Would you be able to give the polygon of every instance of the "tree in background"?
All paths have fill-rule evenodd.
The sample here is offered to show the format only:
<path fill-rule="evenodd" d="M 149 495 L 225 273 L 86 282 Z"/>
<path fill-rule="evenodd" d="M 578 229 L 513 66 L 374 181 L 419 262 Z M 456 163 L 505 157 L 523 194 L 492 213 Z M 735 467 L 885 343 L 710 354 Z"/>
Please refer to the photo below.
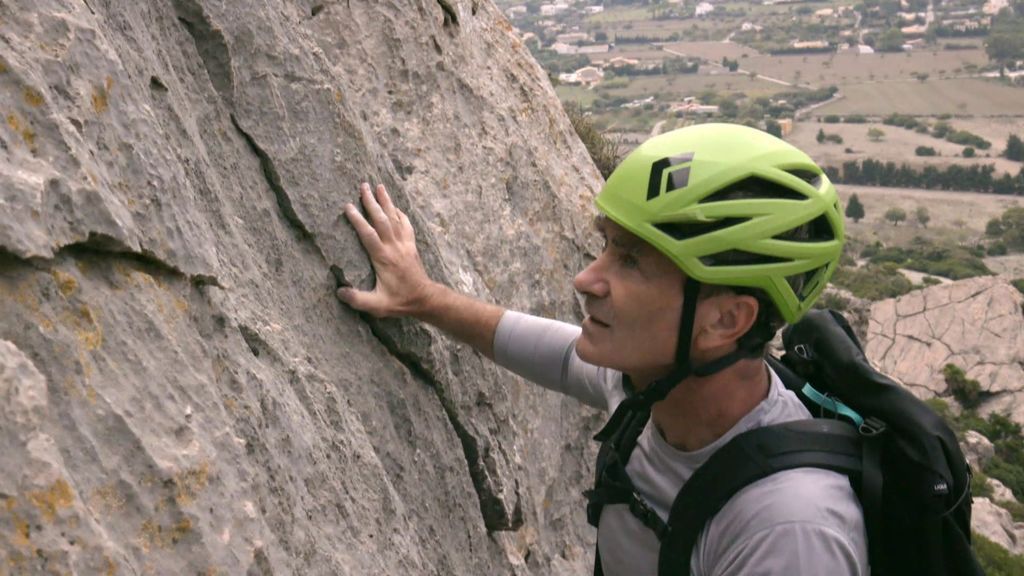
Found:
<path fill-rule="evenodd" d="M 884 215 L 884 218 L 888 221 L 892 222 L 894 226 L 898 226 L 899 223 L 907 219 L 907 215 L 906 211 L 901 208 L 894 207 L 887 210 Z"/>
<path fill-rule="evenodd" d="M 819 128 L 819 130 L 816 136 L 816 139 L 818 143 L 824 143 L 825 139 L 825 134 L 822 128 Z"/>
<path fill-rule="evenodd" d="M 768 119 L 765 124 L 765 131 L 770 134 L 779 138 L 782 138 L 782 128 L 780 123 L 773 119 Z"/>
<path fill-rule="evenodd" d="M 904 43 L 903 35 L 900 29 L 895 27 L 887 30 L 880 36 L 876 42 L 875 49 L 882 52 L 896 52 L 901 51 Z"/>
<path fill-rule="evenodd" d="M 975 157 L 976 153 L 975 148 L 968 146 L 963 149 L 962 154 L 963 158 L 971 158 Z"/>
<path fill-rule="evenodd" d="M 1020 162 L 1024 162 L 1024 141 L 1016 135 L 1010 135 L 1007 140 L 1006 148 L 1003 155 L 1008 159 Z"/>
<path fill-rule="evenodd" d="M 1001 218 L 1001 222 L 1003 230 L 1002 237 L 1003 243 L 1012 251 L 1020 252 L 1024 251 L 1024 207 L 1013 207 L 1005 211 Z"/>
<path fill-rule="evenodd" d="M 869 139 L 874 142 L 878 142 L 884 139 L 885 135 L 884 131 L 878 128 L 873 127 L 869 128 L 867 134 Z"/>
<path fill-rule="evenodd" d="M 1016 14 L 1009 8 L 1005 8 L 992 18 L 989 35 L 985 42 L 985 50 L 990 60 L 999 64 L 1001 71 L 1012 62 L 1024 58 L 1024 14 Z"/>
<path fill-rule="evenodd" d="M 845 211 L 845 215 L 855 221 L 855 223 L 864 218 L 865 214 L 865 210 L 863 205 L 856 194 L 852 194 L 849 200 Z"/>
<path fill-rule="evenodd" d="M 1004 230 L 1002 226 L 1002 222 L 1000 218 L 996 217 L 989 220 L 987 223 L 985 231 L 986 236 L 997 238 L 1003 235 Z"/>
<path fill-rule="evenodd" d="M 927 228 L 927 225 L 931 218 L 927 207 L 923 206 L 918 206 L 915 212 L 915 215 L 918 222 L 922 227 Z"/>

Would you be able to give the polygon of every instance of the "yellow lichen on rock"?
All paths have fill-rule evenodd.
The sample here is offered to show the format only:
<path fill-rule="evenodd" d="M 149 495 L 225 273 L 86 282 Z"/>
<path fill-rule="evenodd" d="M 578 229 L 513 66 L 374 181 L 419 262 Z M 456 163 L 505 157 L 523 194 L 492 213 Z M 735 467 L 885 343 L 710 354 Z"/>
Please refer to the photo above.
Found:
<path fill-rule="evenodd" d="M 176 488 L 175 493 L 175 499 L 178 504 L 182 506 L 192 503 L 201 491 L 207 486 L 209 478 L 209 462 L 204 462 L 197 467 L 185 470 L 175 475 L 174 480 Z"/>
<path fill-rule="evenodd" d="M 107 512 L 122 509 L 126 503 L 125 497 L 117 487 L 117 484 L 107 484 L 94 489 L 91 493 L 88 500 L 88 507 L 95 512 Z"/>
<path fill-rule="evenodd" d="M 46 521 L 53 521 L 59 510 L 71 507 L 74 502 L 74 495 L 70 486 L 63 478 L 59 479 L 48 489 L 34 492 L 29 492 L 27 495 L 28 499 L 33 503 Z"/>
<path fill-rule="evenodd" d="M 35 140 L 36 136 L 34 131 L 15 114 L 9 114 L 7 117 L 7 123 L 12 130 L 13 131 L 20 136 L 30 150 L 31 151 L 35 152 L 36 148 L 36 144 Z"/>
<path fill-rule="evenodd" d="M 26 103 L 33 108 L 37 108 L 43 105 L 44 99 L 41 93 L 37 90 L 31 87 L 25 87 L 23 91 L 23 96 Z"/>
<path fill-rule="evenodd" d="M 63 313 L 61 317 L 63 323 L 72 329 L 82 349 L 89 351 L 97 350 L 102 344 L 103 338 L 103 331 L 97 319 L 97 314 L 88 306 L 83 304 L 77 308 Z"/>
<path fill-rule="evenodd" d="M 61 294 L 66 298 L 70 297 L 74 293 L 78 286 L 77 282 L 74 277 L 58 270 L 53 270 L 51 273 Z"/>
<path fill-rule="evenodd" d="M 154 548 L 167 549 L 178 543 L 182 539 L 192 531 L 192 523 L 190 519 L 185 518 L 170 526 L 164 526 L 151 520 L 145 521 L 140 530 L 139 542 L 144 551 L 148 553 Z"/>

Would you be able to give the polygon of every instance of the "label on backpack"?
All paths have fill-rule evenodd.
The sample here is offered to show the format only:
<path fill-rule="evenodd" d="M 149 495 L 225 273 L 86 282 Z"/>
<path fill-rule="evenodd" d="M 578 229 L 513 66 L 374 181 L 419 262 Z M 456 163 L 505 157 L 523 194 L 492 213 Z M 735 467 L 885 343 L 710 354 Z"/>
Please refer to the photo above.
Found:
<path fill-rule="evenodd" d="M 943 480 L 939 480 L 933 484 L 932 488 L 933 492 L 933 495 L 947 495 L 949 492 L 949 488 L 947 482 Z"/>

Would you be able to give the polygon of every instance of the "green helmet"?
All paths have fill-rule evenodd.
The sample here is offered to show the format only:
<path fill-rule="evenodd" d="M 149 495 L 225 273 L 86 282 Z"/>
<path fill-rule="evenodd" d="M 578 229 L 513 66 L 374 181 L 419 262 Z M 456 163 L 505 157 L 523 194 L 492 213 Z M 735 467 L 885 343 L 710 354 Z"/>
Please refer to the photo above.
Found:
<path fill-rule="evenodd" d="M 825 174 L 806 154 L 782 140 L 757 129 L 735 124 L 703 124 L 672 131 L 648 140 L 626 157 L 611 175 L 596 200 L 599 210 L 612 220 L 661 251 L 691 277 L 702 283 L 760 289 L 769 296 L 784 321 L 792 324 L 807 311 L 824 288 L 838 264 L 844 239 L 844 227 L 836 190 Z"/>

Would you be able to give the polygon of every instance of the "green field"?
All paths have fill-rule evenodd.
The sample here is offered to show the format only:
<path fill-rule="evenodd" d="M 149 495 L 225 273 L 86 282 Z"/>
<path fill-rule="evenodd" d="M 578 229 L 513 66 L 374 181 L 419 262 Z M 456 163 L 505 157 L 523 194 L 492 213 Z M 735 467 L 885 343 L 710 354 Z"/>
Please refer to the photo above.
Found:
<path fill-rule="evenodd" d="M 953 114 L 983 116 L 1015 116 L 1024 115 L 1024 89 L 1005 86 L 993 81 L 963 78 L 959 79 L 918 81 L 914 80 L 890 81 L 886 82 L 840 83 L 840 90 L 844 98 L 815 110 L 815 115 L 836 114 L 850 114 L 883 115 L 898 113 L 925 116 L 943 114 Z"/>

